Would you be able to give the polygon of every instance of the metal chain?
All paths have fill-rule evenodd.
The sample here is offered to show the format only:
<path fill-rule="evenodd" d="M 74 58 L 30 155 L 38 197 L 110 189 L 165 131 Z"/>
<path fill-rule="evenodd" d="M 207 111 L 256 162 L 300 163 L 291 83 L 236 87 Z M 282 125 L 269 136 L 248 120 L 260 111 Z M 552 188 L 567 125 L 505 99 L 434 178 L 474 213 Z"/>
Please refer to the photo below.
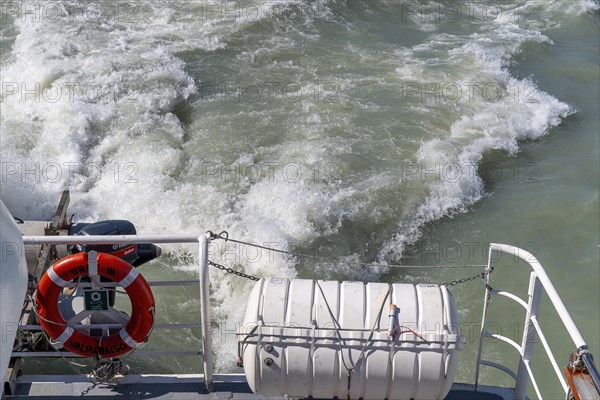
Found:
<path fill-rule="evenodd" d="M 485 279 L 486 273 L 487 272 L 483 272 L 472 276 L 458 279 L 443 283 L 440 285 L 447 286 L 452 286 L 472 281 L 478 278 Z"/>
<path fill-rule="evenodd" d="M 283 254 L 299 258 L 307 258 L 319 261 L 323 261 L 339 263 L 364 267 L 385 267 L 411 268 L 434 269 L 472 268 L 475 267 L 487 267 L 483 264 L 446 265 L 436 265 L 432 266 L 414 265 L 407 265 L 384 263 L 379 263 L 359 262 L 328 257 L 319 256 L 308 254 L 287 251 L 243 241 L 230 238 L 227 231 L 223 231 L 218 234 L 211 231 L 207 231 L 210 241 L 218 239 L 230 242 L 249 246 L 265 250 Z"/>
<path fill-rule="evenodd" d="M 222 265 L 209 260 L 208 263 L 212 266 L 216 268 L 224 271 L 227 273 L 235 275 L 244 278 L 254 281 L 258 281 L 260 278 L 257 277 L 252 275 L 247 274 Z"/>
<path fill-rule="evenodd" d="M 468 277 L 458 279 L 440 284 L 440 286 L 452 286 L 464 283 L 475 280 L 479 278 L 480 278 L 485 281 L 487 276 L 493 272 L 494 268 L 493 265 L 489 271 L 487 270 L 481 273 Z M 490 289 L 491 291 L 491 287 L 486 283 L 486 288 Z"/>
<path fill-rule="evenodd" d="M 304 257 L 317 258 L 313 256 L 289 252 L 288 251 L 276 249 L 252 243 L 231 239 L 230 239 L 227 231 L 223 231 L 218 234 L 208 230 L 209 238 L 211 240 L 221 239 L 227 242 L 228 241 L 277 252 L 302 258 Z M 493 272 L 494 268 L 492 265 L 491 269 L 472 276 L 458 279 L 440 284 L 440 286 L 452 286 L 468 282 L 480 278 L 485 281 L 486 277 Z M 210 265 L 231 274 L 255 281 L 258 281 L 260 278 L 241 272 L 213 262 L 209 260 Z M 363 266 L 371 265 L 374 266 L 381 266 L 377 264 L 359 263 L 354 263 L 342 260 L 335 260 L 327 258 L 320 258 L 329 261 L 334 261 L 352 264 L 359 264 Z M 442 266 L 442 268 L 473 267 L 480 267 L 486 265 L 462 265 L 460 266 L 454 266 L 450 267 L 446 266 Z M 391 265 L 384 265 L 388 266 L 414 268 L 415 266 Z M 432 267 L 423 267 L 426 268 L 441 268 L 439 267 L 434 266 Z M 491 290 L 491 288 L 486 283 L 486 287 Z"/>

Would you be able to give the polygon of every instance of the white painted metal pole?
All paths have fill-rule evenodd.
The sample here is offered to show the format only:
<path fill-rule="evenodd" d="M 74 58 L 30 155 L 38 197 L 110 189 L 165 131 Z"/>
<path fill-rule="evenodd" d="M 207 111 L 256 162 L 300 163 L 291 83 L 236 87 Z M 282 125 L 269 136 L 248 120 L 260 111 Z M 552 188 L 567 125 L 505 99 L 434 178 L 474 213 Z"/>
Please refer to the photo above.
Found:
<path fill-rule="evenodd" d="M 125 244 L 144 243 L 194 243 L 198 241 L 198 235 L 73 235 L 69 236 L 23 236 L 23 241 L 25 245 L 42 244 L 110 244 L 121 243 Z"/>
<path fill-rule="evenodd" d="M 533 349 L 536 338 L 536 331 L 535 327 L 531 321 L 532 317 L 537 318 L 540 306 L 542 291 L 541 284 L 535 272 L 531 272 L 528 294 L 529 298 L 521 346 L 521 357 L 519 364 L 516 381 L 514 399 L 517 400 L 525 400 L 527 388 L 529 381 L 529 377 L 526 364 L 531 362 L 533 355 Z"/>
<path fill-rule="evenodd" d="M 488 304 L 490 297 L 490 282 L 491 278 L 490 274 L 492 270 L 492 247 L 490 246 L 488 253 L 488 260 L 486 270 L 486 287 L 485 291 L 481 325 L 480 330 L 480 336 L 478 345 L 478 349 L 476 361 L 475 378 L 475 390 L 477 390 L 479 383 L 480 367 L 482 363 L 482 354 L 484 335 L 486 331 L 485 325 L 487 316 Z"/>
<path fill-rule="evenodd" d="M 555 308 L 577 349 L 583 348 L 587 348 L 587 345 L 574 322 L 550 279 L 544 269 L 535 256 L 524 250 L 514 246 L 502 244 L 493 243 L 489 246 L 495 251 L 498 251 L 516 256 L 528 263 L 535 272 L 539 280 L 543 286 L 548 296 Z"/>
<path fill-rule="evenodd" d="M 212 356 L 212 341 L 210 313 L 209 271 L 208 258 L 208 246 L 209 242 L 207 234 L 198 238 L 199 246 L 199 274 L 200 292 L 202 335 L 202 349 L 203 355 L 204 377 L 206 388 L 209 392 L 212 392 L 213 373 Z"/>

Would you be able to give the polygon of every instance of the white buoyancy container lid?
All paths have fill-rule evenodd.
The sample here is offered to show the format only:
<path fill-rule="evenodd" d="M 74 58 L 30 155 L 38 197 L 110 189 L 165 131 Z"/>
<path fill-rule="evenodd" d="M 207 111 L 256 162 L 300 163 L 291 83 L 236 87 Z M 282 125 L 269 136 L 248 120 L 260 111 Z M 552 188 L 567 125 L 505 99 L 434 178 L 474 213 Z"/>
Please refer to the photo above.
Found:
<path fill-rule="evenodd" d="M 457 368 L 457 351 L 462 348 L 464 341 L 460 335 L 454 299 L 445 286 L 400 284 L 274 279 L 257 281 L 249 298 L 244 323 L 238 334 L 245 372 L 249 385 L 254 392 L 267 396 L 285 396 L 294 397 L 372 399 L 443 399 L 450 390 Z M 393 338 L 389 337 L 390 321 L 395 334 Z M 397 305 L 396 312 L 391 311 L 391 304 Z"/>

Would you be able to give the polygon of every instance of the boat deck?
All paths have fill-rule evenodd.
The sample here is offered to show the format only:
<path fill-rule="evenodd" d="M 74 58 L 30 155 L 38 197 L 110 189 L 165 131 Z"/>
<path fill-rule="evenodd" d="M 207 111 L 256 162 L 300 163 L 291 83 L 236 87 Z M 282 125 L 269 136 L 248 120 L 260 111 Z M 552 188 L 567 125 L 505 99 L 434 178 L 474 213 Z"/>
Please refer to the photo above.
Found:
<path fill-rule="evenodd" d="M 20 376 L 13 388 L 13 395 L 5 396 L 6 400 L 11 399 L 30 398 L 38 400 L 55 400 L 69 398 L 103 399 L 109 396 L 114 396 L 124 399 L 175 399 L 179 400 L 194 399 L 225 399 L 244 400 L 265 399 L 266 397 L 253 394 L 246 382 L 244 375 L 238 374 L 229 375 L 214 375 L 213 393 L 207 392 L 202 382 L 202 375 L 128 375 L 119 379 L 119 384 L 94 384 L 86 376 L 76 375 L 71 376 L 57 375 L 39 376 Z M 473 386 L 465 384 L 454 384 L 452 390 L 444 400 L 502 400 L 513 399 L 513 389 L 480 386 L 479 391 L 474 391 Z M 270 399 L 284 399 L 277 397 L 267 397 Z"/>

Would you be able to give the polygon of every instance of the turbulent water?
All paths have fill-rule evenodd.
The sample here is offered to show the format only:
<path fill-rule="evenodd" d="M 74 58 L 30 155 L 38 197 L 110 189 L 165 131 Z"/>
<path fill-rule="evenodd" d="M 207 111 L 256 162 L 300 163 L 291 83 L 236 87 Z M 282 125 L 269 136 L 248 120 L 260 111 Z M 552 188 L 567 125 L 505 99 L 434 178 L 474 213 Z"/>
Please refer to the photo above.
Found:
<path fill-rule="evenodd" d="M 140 233 L 193 233 L 226 230 L 237 239 L 323 257 L 378 264 L 482 264 L 487 243 L 494 241 L 525 246 L 542 260 L 596 354 L 600 351 L 598 334 L 599 258 L 599 4 L 593 0 L 461 1 L 336 0 L 216 1 L 7 1 L 1 3 L 1 125 L 2 199 L 16 216 L 48 220 L 63 189 L 70 189 L 76 220 L 119 218 L 132 220 Z M 302 259 L 221 244 L 211 247 L 211 258 L 261 276 L 427 282 L 447 281 L 478 272 L 469 270 L 434 273 L 386 267 L 359 268 L 332 261 Z M 233 335 L 252 283 L 216 273 L 213 285 L 218 367 L 233 371 L 236 351 Z M 193 322 L 198 306 L 194 290 L 169 292 L 162 289 L 156 294 L 163 321 Z M 170 248 L 166 258 L 142 269 L 151 277 L 190 278 L 195 275 L 189 249 Z M 464 321 L 480 321 L 482 287 L 476 280 L 453 288 Z M 177 360 L 135 361 L 140 369 L 197 370 L 200 363 Z M 152 342 L 158 348 L 175 342 L 198 346 L 197 331 L 169 335 L 158 332 Z M 470 336 L 459 378 L 471 381 L 475 337 Z M 508 310 L 494 319 L 520 335 Z M 492 343 L 496 357 L 512 360 L 509 349 Z M 571 350 L 565 343 L 561 356 Z"/>

